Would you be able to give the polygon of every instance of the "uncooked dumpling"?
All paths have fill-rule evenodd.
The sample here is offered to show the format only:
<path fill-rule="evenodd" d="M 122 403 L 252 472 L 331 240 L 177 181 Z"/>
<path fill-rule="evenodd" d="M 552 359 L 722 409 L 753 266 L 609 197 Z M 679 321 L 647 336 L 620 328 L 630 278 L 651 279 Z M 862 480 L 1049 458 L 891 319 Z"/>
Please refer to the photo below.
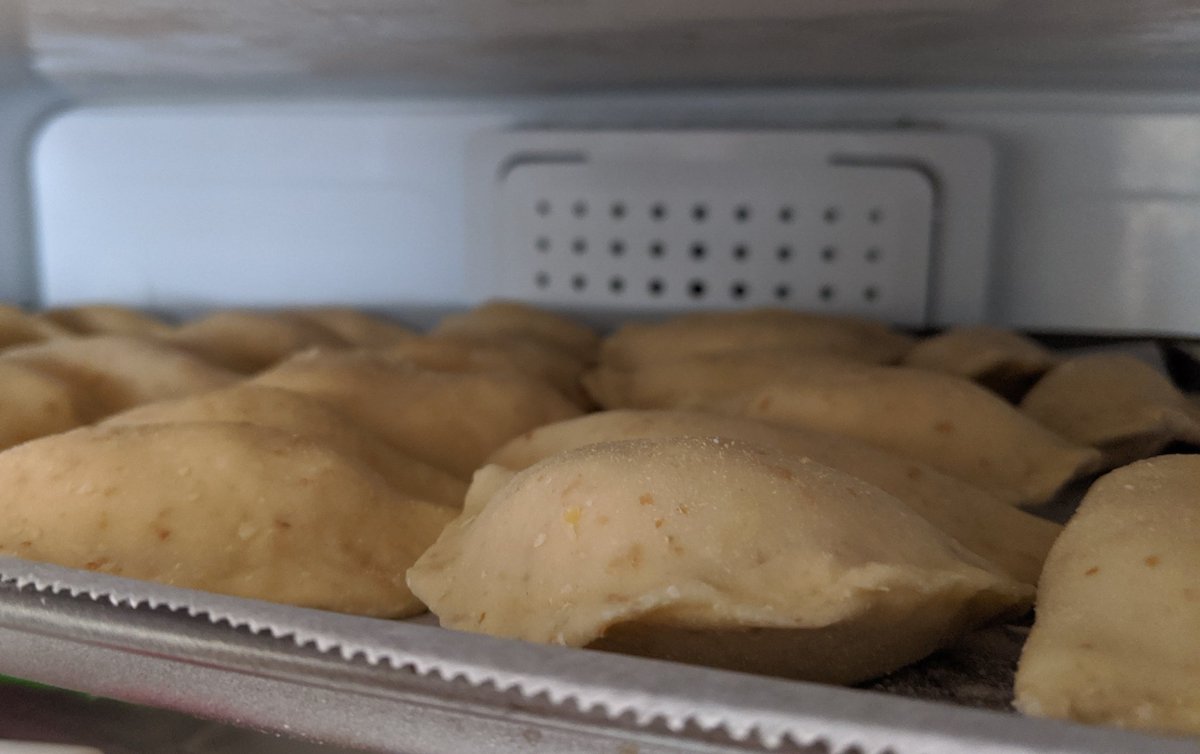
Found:
<path fill-rule="evenodd" d="M 202 590 L 363 615 L 398 617 L 420 612 L 421 606 L 404 584 L 404 573 L 455 513 L 451 508 L 403 497 L 370 468 L 316 440 L 249 424 L 214 423 L 86 428 L 37 440 L 0 454 L 0 553 Z"/>
<path fill-rule="evenodd" d="M 1200 735 L 1200 455 L 1151 458 L 1113 471 L 1095 483 L 1051 551 L 1040 586 L 1036 622 L 1023 651 L 1016 679 L 1016 707 L 1027 714 L 1195 735 Z"/>
<path fill-rule="evenodd" d="M 389 319 L 344 307 L 315 307 L 311 308 L 292 310 L 288 312 L 300 318 L 320 325 L 341 338 L 347 343 L 355 346 L 377 348 L 404 342 L 418 336 L 413 330 Z"/>
<path fill-rule="evenodd" d="M 54 323 L 28 314 L 16 307 L 0 304 L 0 350 L 21 344 L 34 343 L 53 338 L 71 337 L 74 333 Z"/>
<path fill-rule="evenodd" d="M 444 317 L 430 334 L 437 337 L 460 337 L 483 338 L 498 336 L 518 336 L 551 344 L 566 351 L 579 360 L 587 362 L 594 361 L 599 338 L 592 329 L 565 317 L 512 301 L 490 301 L 469 311 Z"/>
<path fill-rule="evenodd" d="M 85 423 L 85 418 L 76 407 L 76 391 L 71 384 L 57 377 L 17 363 L 7 363 L 0 359 L 0 450 L 38 437 L 68 430 Z"/>
<path fill-rule="evenodd" d="M 58 378 L 72 386 L 76 408 L 85 421 L 92 421 L 139 404 L 189 395 L 226 386 L 238 380 L 239 376 L 161 342 L 126 336 L 105 335 L 60 339 L 9 349 L 0 356 L 0 361 L 21 364 Z"/>
<path fill-rule="evenodd" d="M 446 627 L 538 642 L 593 647 L 754 672 L 849 684 L 878 675 L 923 657 L 975 625 L 1027 609 L 1033 589 L 1004 576 L 888 494 L 840 471 L 751 445 L 710 439 L 674 439 L 599 444 L 554 456 L 514 476 L 483 505 L 471 505 L 409 572 L 409 585 Z"/>
<path fill-rule="evenodd" d="M 169 334 L 173 328 L 165 322 L 148 314 L 125 307 L 110 305 L 95 304 L 52 309 L 42 313 L 42 317 L 76 334 L 85 335 L 111 334 L 149 337 Z"/>
<path fill-rule="evenodd" d="M 188 422 L 244 422 L 286 431 L 296 435 L 320 440 L 346 455 L 360 459 L 381 475 L 397 490 L 411 497 L 458 507 L 462 506 L 467 484 L 448 473 L 409 456 L 317 399 L 291 391 L 248 383 L 241 383 L 231 387 L 177 400 L 148 404 L 114 416 L 105 421 L 105 425 L 137 425 Z"/>
<path fill-rule="evenodd" d="M 698 355 L 738 350 L 765 349 L 788 349 L 873 363 L 895 363 L 912 346 L 914 339 L 891 329 L 882 323 L 856 318 L 812 314 L 780 309 L 751 309 L 733 312 L 710 312 L 690 314 L 655 323 L 632 323 L 624 325 L 603 342 L 600 361 L 607 366 L 627 368 L 652 362 L 671 361 Z"/>
<path fill-rule="evenodd" d="M 524 338 L 511 336 L 500 336 L 490 339 L 415 338 L 378 350 L 389 357 L 414 363 L 434 370 L 463 371 L 494 370 L 521 373 L 547 382 L 578 405 L 591 405 L 580 379 L 584 369 L 582 363 L 555 347 Z"/>
<path fill-rule="evenodd" d="M 747 442 L 797 458 L 807 458 L 863 480 L 892 495 L 977 554 L 983 556 L 1023 583 L 1036 585 L 1046 554 L 1062 527 L 1016 509 L 980 489 L 919 462 L 898 456 L 853 439 L 811 430 L 780 427 L 748 419 L 685 411 L 623 411 L 596 413 L 534 429 L 513 439 L 491 456 L 487 461 L 518 471 L 555 454 L 598 442 L 675 437 L 722 438 Z M 481 483 L 477 477 L 471 492 Z"/>
<path fill-rule="evenodd" d="M 319 398 L 411 455 L 465 479 L 482 463 L 486 456 L 510 438 L 536 426 L 578 415 L 580 410 L 546 383 L 515 373 L 433 371 L 367 351 L 326 352 L 315 351 L 299 355 L 254 378 L 254 383 L 289 389 Z"/>
<path fill-rule="evenodd" d="M 902 363 L 907 366 L 950 373 L 973 380 L 1011 400 L 1019 398 L 1046 372 L 1059 361 L 1054 353 L 1036 341 L 1013 331 L 989 326 L 972 326 L 951 329 L 941 334 L 919 341 L 906 355 Z"/>
<path fill-rule="evenodd" d="M 255 373 L 272 365 L 295 353 L 312 347 L 337 348 L 347 347 L 349 343 L 331 330 L 315 322 L 284 312 L 223 311 L 181 326 L 169 338 L 169 342 L 220 366 L 244 374 Z"/>
<path fill-rule="evenodd" d="M 1015 504 L 1037 504 L 1051 499 L 1066 482 L 1096 469 L 1101 461 L 1096 450 L 1075 444 L 1051 432 L 991 392 L 967 380 L 935 372 L 908 368 L 842 364 L 818 366 L 793 372 L 768 385 L 713 404 L 715 408 L 726 413 L 851 436 L 899 454 L 920 460 L 947 473 L 978 485 L 1002 499 Z"/>
<path fill-rule="evenodd" d="M 783 348 L 748 348 L 692 355 L 674 360 L 652 361 L 628 368 L 603 363 L 585 374 L 583 381 L 590 395 L 602 406 L 608 408 L 670 408 L 710 406 L 733 395 L 772 383 L 797 371 L 806 372 L 818 366 L 829 367 L 844 364 L 853 370 L 855 362 L 823 354 Z"/>
<path fill-rule="evenodd" d="M 1110 468 L 1158 453 L 1174 439 L 1200 444 L 1200 411 L 1169 379 L 1141 360 L 1122 354 L 1101 353 L 1077 357 L 1063 363 L 1040 380 L 1020 404 L 1025 413 L 1066 438 L 1101 449 Z"/>

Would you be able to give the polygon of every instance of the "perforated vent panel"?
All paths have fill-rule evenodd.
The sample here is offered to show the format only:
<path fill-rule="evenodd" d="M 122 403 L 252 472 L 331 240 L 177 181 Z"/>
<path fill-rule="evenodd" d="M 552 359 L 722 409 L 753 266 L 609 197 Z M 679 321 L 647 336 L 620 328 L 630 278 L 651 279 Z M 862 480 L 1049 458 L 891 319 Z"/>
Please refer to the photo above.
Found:
<path fill-rule="evenodd" d="M 502 184 L 501 213 L 502 294 L 542 301 L 679 309 L 771 304 L 870 313 L 897 321 L 920 322 L 924 317 L 929 271 L 933 194 L 927 179 L 915 170 L 871 167 L 745 165 L 612 167 L 535 164 L 515 167 Z"/>

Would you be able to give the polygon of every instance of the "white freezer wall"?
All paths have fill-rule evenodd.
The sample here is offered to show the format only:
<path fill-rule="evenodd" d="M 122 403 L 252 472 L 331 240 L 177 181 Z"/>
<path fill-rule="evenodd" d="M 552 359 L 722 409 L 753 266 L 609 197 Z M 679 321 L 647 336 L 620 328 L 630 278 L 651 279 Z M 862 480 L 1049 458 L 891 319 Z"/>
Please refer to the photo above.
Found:
<path fill-rule="evenodd" d="M 986 319 L 1031 330 L 1200 334 L 1200 98 L 1186 96 L 993 92 L 766 91 L 734 93 L 692 92 L 424 101 L 107 105 L 77 109 L 52 121 L 35 145 L 33 167 L 41 299 L 48 305 L 109 298 L 161 308 L 338 301 L 370 306 L 471 303 L 481 292 L 467 289 L 466 148 L 473 134 L 517 127 L 606 128 L 722 128 L 887 127 L 944 128 L 985 135 L 997 148 L 995 227 L 978 229 L 992 239 Z"/>

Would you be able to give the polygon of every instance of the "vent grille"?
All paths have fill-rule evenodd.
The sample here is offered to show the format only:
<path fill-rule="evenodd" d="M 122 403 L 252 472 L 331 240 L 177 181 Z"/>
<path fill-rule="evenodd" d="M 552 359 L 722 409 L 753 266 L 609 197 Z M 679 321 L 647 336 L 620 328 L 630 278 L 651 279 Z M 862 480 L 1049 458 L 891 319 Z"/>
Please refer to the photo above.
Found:
<path fill-rule="evenodd" d="M 926 300 L 932 222 L 932 189 L 922 174 L 912 170 L 866 167 L 796 167 L 717 165 L 706 168 L 656 165 L 618 169 L 581 164 L 557 165 L 536 164 L 514 168 L 501 185 L 502 262 L 498 293 L 551 303 L 676 309 L 776 305 L 870 314 L 900 321 L 922 321 Z"/>

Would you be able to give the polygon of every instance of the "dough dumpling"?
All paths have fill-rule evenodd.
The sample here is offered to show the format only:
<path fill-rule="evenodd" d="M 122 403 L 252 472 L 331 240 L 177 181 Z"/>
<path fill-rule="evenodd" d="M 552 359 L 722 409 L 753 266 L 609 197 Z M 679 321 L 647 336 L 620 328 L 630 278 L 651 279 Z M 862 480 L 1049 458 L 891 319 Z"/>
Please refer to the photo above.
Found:
<path fill-rule="evenodd" d="M 0 553 L 195 589 L 363 615 L 399 617 L 418 613 L 422 607 L 404 584 L 404 573 L 454 515 L 453 509 L 404 497 L 366 466 L 313 439 L 248 424 L 216 423 L 84 428 L 30 442 L 0 454 Z"/>
<path fill-rule="evenodd" d="M 320 324 L 286 312 L 223 311 L 180 326 L 169 338 L 169 342 L 213 363 L 242 374 L 252 374 L 268 367 L 295 353 L 312 347 L 343 348 L 349 345 L 346 340 Z"/>
<path fill-rule="evenodd" d="M 145 313 L 121 306 L 95 304 L 47 310 L 40 316 L 74 333 L 82 335 L 99 335 L 104 334 L 148 337 L 166 335 L 172 331 L 172 326 L 161 320 Z"/>
<path fill-rule="evenodd" d="M 553 345 L 564 350 L 580 361 L 589 362 L 594 361 L 600 337 L 590 328 L 565 317 L 512 301 L 490 301 L 471 310 L 443 318 L 430 334 L 436 337 L 452 337 L 485 338 L 499 336 L 519 336 Z"/>
<path fill-rule="evenodd" d="M 896 453 L 922 461 L 946 473 L 972 483 L 1013 504 L 1036 504 L 1050 500 L 1066 482 L 1096 469 L 1101 461 L 1096 450 L 1075 444 L 1051 432 L 991 392 L 967 380 L 935 372 L 908 368 L 842 364 L 817 367 L 794 372 L 770 384 L 718 403 L 715 407 L 726 413 L 850 436 Z"/>
<path fill-rule="evenodd" d="M 912 346 L 914 339 L 891 329 L 885 324 L 858 318 L 811 314 L 788 310 L 767 308 L 727 312 L 708 312 L 683 315 L 662 322 L 626 324 L 603 342 L 600 361 L 607 366 L 627 368 L 653 362 L 672 361 L 698 355 L 738 350 L 771 349 L 787 349 L 873 363 L 895 363 Z"/>
<path fill-rule="evenodd" d="M 337 307 L 315 307 L 311 308 L 292 310 L 288 312 L 301 319 L 312 322 L 332 332 L 352 346 L 376 348 L 401 343 L 418 336 L 413 330 L 389 319 L 365 313 L 351 308 Z"/>
<path fill-rule="evenodd" d="M 1026 714 L 1195 735 L 1200 735 L 1200 455 L 1151 458 L 1113 471 L 1095 483 L 1051 551 L 1040 586 L 1036 622 L 1024 648 L 1016 678 L 1016 707 Z"/>
<path fill-rule="evenodd" d="M 746 444 L 709 439 L 679 438 L 598 444 L 556 455 L 517 474 L 484 504 L 472 503 L 408 573 L 409 585 L 446 627 L 538 642 L 590 647 L 816 681 L 851 683 L 883 674 L 927 655 L 972 627 L 1027 609 L 1034 590 L 999 573 L 888 494 L 839 471 Z"/>
<path fill-rule="evenodd" d="M 317 399 L 291 391 L 248 383 L 241 383 L 231 387 L 177 400 L 147 404 L 116 415 L 105 421 L 105 425 L 138 425 L 189 422 L 244 422 L 286 431 L 298 436 L 318 439 L 346 455 L 363 461 L 400 492 L 412 497 L 461 508 L 467 487 L 466 483 L 444 471 L 409 456 Z"/>
<path fill-rule="evenodd" d="M 1014 508 L 982 490 L 917 461 L 900 457 L 853 439 L 810 430 L 780 427 L 748 419 L 685 411 L 620 411 L 596 413 L 537 428 L 516 437 L 487 459 L 491 463 L 519 471 L 557 453 L 600 442 L 677 437 L 721 438 L 747 442 L 797 458 L 806 458 L 861 479 L 896 497 L 957 541 L 1002 568 L 1007 573 L 1026 584 L 1036 585 L 1046 554 L 1062 527 Z"/>
<path fill-rule="evenodd" d="M 844 359 L 792 349 L 762 348 L 732 350 L 688 356 L 677 360 L 648 362 L 631 368 L 615 367 L 604 362 L 584 375 L 583 382 L 589 393 L 601 406 L 608 408 L 681 408 L 712 405 L 744 391 L 770 384 L 795 372 L 805 372 L 818 367 L 830 368 L 842 365 L 854 370 L 856 363 Z"/>
<path fill-rule="evenodd" d="M 254 378 L 254 383 L 293 390 L 322 400 L 411 455 L 466 480 L 493 450 L 510 438 L 536 426 L 578 415 L 581 410 L 544 382 L 515 373 L 434 371 L 366 351 L 324 352 L 303 353 Z"/>
<path fill-rule="evenodd" d="M 0 450 L 10 447 L 35 438 L 68 430 L 79 426 L 86 422 L 76 407 L 76 392 L 71 384 L 59 378 L 17 363 L 7 363 L 0 359 Z"/>
<path fill-rule="evenodd" d="M 545 381 L 579 405 L 591 405 L 580 379 L 584 369 L 582 363 L 555 348 L 527 339 L 503 336 L 495 339 L 477 340 L 439 338 L 416 338 L 378 350 L 389 357 L 437 370 L 454 371 L 485 371 L 490 370 L 516 372 Z"/>
<path fill-rule="evenodd" d="M 72 386 L 76 407 L 83 419 L 89 422 L 139 404 L 178 397 L 224 387 L 238 380 L 238 375 L 215 366 L 188 353 L 159 342 L 126 336 L 104 335 L 61 339 L 10 349 L 0 356 L 0 362 L 17 363 L 56 377 Z"/>
<path fill-rule="evenodd" d="M 1101 449 L 1110 468 L 1153 455 L 1176 439 L 1200 445 L 1200 410 L 1166 377 L 1144 362 L 1129 355 L 1100 353 L 1073 358 L 1057 367 L 1038 382 L 1021 403 L 1021 410 L 1065 438 Z"/>
<path fill-rule="evenodd" d="M 1010 330 L 986 326 L 957 327 L 941 334 L 919 341 L 906 355 L 902 363 L 907 366 L 949 373 L 973 380 L 1011 400 L 1020 398 L 1037 380 L 1058 362 L 1058 357 L 1051 351 L 1032 339 Z"/>
<path fill-rule="evenodd" d="M 0 304 L 0 349 L 6 349 L 18 345 L 38 342 L 54 338 L 71 337 L 74 333 L 54 323 L 28 314 L 16 307 Z"/>

